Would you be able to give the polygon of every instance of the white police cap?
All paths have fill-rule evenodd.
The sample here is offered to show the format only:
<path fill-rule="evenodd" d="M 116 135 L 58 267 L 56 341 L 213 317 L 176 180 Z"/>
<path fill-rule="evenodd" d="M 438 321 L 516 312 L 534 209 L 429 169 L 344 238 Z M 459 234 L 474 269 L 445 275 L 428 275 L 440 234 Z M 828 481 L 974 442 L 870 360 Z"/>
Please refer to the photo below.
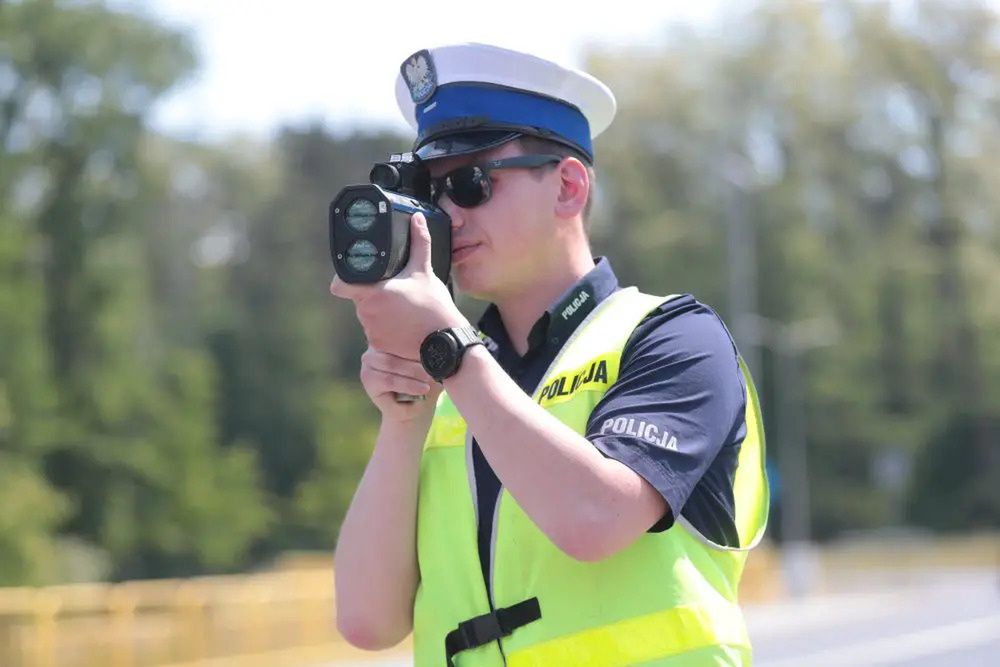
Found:
<path fill-rule="evenodd" d="M 592 140 L 610 125 L 616 110 L 616 101 L 609 88 L 591 75 L 529 54 L 489 45 L 471 43 L 446 46 L 420 51 L 407 58 L 401 66 L 395 89 L 397 101 L 404 117 L 417 132 L 414 151 L 424 159 L 463 154 L 497 146 L 522 134 L 527 134 L 557 141 L 576 149 L 593 163 Z"/>

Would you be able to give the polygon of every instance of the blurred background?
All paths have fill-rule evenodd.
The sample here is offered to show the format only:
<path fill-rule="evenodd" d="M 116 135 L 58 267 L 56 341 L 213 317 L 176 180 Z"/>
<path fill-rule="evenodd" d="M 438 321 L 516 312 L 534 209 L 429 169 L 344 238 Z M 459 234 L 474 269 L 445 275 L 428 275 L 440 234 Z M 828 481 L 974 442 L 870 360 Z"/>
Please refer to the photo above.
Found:
<path fill-rule="evenodd" d="M 609 84 L 619 100 L 618 119 L 596 142 L 598 187 L 592 234 L 595 253 L 610 255 L 622 282 L 660 293 L 691 292 L 717 309 L 730 326 L 762 392 L 773 500 L 768 540 L 750 560 L 743 593 L 759 665 L 988 664 L 1000 645 L 1000 2 L 985 0 L 645 3 L 619 1 L 588 9 L 515 1 L 493 8 L 432 1 L 378 10 L 325 2 L 0 1 L 0 587 L 0 665 L 333 665 L 366 657 L 345 647 L 333 631 L 331 555 L 340 523 L 373 444 L 378 417 L 356 381 L 364 340 L 350 305 L 330 298 L 326 208 L 342 185 L 366 181 L 371 163 L 408 147 L 413 137 L 398 115 L 391 89 L 400 61 L 420 48 L 447 42 L 484 40 L 584 67 Z M 370 664 L 407 664 L 405 645 Z M 484 305 L 463 299 L 462 308 L 474 318 Z"/>

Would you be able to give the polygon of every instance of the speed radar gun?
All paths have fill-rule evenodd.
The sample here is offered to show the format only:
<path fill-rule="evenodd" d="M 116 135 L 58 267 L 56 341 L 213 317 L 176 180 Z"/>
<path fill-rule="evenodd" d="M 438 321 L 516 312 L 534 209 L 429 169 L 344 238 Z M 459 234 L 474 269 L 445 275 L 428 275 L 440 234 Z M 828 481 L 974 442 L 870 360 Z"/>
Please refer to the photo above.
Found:
<path fill-rule="evenodd" d="M 442 282 L 448 284 L 451 264 L 451 219 L 442 209 L 424 200 L 430 196 L 430 177 L 425 165 L 412 153 L 392 154 L 387 163 L 376 163 L 369 174 L 370 184 L 349 185 L 343 188 L 329 205 L 330 252 L 336 273 L 345 283 L 372 283 L 391 278 L 401 271 L 409 260 L 410 222 L 414 213 L 424 213 L 431 239 L 431 260 L 433 271 Z"/>
<path fill-rule="evenodd" d="M 451 244 L 451 219 L 441 208 L 420 199 L 430 196 L 430 177 L 425 165 L 413 153 L 391 154 L 388 162 L 375 164 L 369 175 L 370 184 L 349 185 L 343 188 L 329 205 L 330 252 L 336 273 L 345 283 L 373 283 L 396 276 L 406 265 L 409 258 L 411 219 L 416 212 L 424 213 L 431 239 L 431 261 L 433 273 L 450 288 Z M 396 394 L 396 401 L 406 403 L 423 398 L 404 394 Z"/>

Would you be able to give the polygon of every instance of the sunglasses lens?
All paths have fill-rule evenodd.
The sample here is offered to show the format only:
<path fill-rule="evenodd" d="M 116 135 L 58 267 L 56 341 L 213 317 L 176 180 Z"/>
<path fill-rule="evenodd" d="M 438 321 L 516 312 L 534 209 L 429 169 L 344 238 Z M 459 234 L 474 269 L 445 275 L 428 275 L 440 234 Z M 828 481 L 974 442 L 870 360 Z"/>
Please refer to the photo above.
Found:
<path fill-rule="evenodd" d="M 460 167 L 449 173 L 445 181 L 445 188 L 449 196 L 456 205 L 465 208 L 476 206 L 486 201 L 490 194 L 490 183 L 488 175 L 478 166 Z"/>

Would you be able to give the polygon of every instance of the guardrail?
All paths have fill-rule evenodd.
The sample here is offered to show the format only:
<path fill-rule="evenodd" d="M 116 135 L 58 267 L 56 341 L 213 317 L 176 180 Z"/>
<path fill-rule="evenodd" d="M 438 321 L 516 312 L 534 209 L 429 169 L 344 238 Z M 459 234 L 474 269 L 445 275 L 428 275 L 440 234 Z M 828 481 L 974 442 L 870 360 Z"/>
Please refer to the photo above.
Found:
<path fill-rule="evenodd" d="M 188 663 L 235 656 L 255 656 L 321 646 L 328 655 L 344 644 L 334 629 L 332 573 L 319 570 L 179 580 L 139 581 L 116 584 L 89 584 L 0 590 L 0 665 L 14 667 L 99 666 L 126 667 Z"/>
<path fill-rule="evenodd" d="M 0 589 L 0 667 L 187 667 L 302 666 L 328 664 L 347 659 L 373 658 L 378 655 L 353 649 L 335 631 L 333 577 L 328 553 L 320 558 L 298 562 L 297 569 L 257 574 L 100 584 L 84 584 Z M 741 594 L 748 601 L 768 600 L 781 593 L 774 553 L 764 546 L 749 559 Z M 409 640 L 385 654 L 398 655 L 409 650 Z"/>

